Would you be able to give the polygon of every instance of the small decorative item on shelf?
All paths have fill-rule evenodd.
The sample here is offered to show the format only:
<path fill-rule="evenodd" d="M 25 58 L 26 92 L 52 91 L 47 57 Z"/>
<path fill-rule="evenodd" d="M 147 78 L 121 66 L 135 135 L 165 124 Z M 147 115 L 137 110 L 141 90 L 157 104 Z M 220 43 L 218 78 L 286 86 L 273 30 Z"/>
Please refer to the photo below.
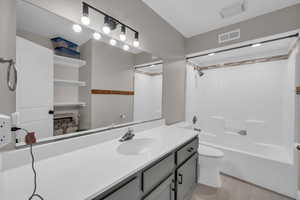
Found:
<path fill-rule="evenodd" d="M 78 52 L 78 45 L 65 39 L 60 37 L 56 37 L 51 39 L 56 56 L 57 55 L 69 57 L 74 58 L 80 58 L 80 52 Z"/>
<path fill-rule="evenodd" d="M 78 45 L 65 39 L 61 37 L 56 37 L 51 39 L 52 43 L 54 49 L 60 47 L 62 47 L 70 49 L 76 51 L 78 51 Z"/>
<path fill-rule="evenodd" d="M 79 127 L 78 120 L 79 120 L 79 116 L 78 116 L 74 113 L 63 113 L 59 114 L 56 114 L 54 117 L 54 135 L 61 135 L 78 131 Z"/>

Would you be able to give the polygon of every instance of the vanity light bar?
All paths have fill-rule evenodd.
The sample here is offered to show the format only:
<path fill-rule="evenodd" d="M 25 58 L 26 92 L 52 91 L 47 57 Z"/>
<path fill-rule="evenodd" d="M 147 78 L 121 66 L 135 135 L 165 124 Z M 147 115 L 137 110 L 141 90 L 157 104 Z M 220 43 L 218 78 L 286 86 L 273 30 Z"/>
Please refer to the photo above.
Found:
<path fill-rule="evenodd" d="M 220 53 L 234 50 L 249 47 L 258 47 L 266 43 L 267 43 L 271 42 L 285 39 L 295 37 L 299 37 L 299 33 L 297 33 L 295 34 L 286 36 L 277 38 L 264 41 L 261 42 L 248 44 L 236 47 L 225 49 L 217 51 L 204 54 L 193 56 L 186 57 L 186 61 L 187 60 L 200 57 L 207 56 L 212 56 L 218 53 Z"/>
<path fill-rule="evenodd" d="M 103 15 L 105 20 L 105 26 L 109 27 L 110 28 L 109 32 L 107 29 L 106 34 L 110 34 L 110 30 L 114 30 L 115 29 L 117 25 L 121 25 L 121 40 L 124 41 L 126 40 L 126 35 L 124 38 L 125 32 L 126 34 L 126 29 L 128 29 L 134 32 L 135 38 L 134 42 L 134 46 L 136 47 L 140 44 L 138 42 L 139 32 L 131 27 L 123 23 L 117 19 L 102 11 L 90 5 L 85 2 L 82 2 L 82 13 L 83 17 L 87 17 L 89 13 L 89 8 Z"/>

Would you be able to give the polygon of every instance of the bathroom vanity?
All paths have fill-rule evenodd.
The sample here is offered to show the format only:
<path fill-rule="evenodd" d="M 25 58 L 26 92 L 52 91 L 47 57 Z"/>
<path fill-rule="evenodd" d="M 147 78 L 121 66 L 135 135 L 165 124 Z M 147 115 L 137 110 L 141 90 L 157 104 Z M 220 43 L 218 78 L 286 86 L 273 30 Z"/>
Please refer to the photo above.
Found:
<path fill-rule="evenodd" d="M 40 194 L 47 200 L 156 200 L 188 200 L 197 181 L 197 163 L 198 135 L 194 131 L 170 126 L 161 125 L 155 128 L 149 128 L 148 124 L 148 128 L 140 131 L 141 127 L 138 126 L 134 127 L 134 139 L 123 142 L 119 141 L 129 128 L 122 128 L 84 137 L 60 141 L 50 145 L 41 145 L 34 148 L 36 159 L 35 167 L 38 173 L 38 183 L 37 187 Z M 17 151 L 3 153 L 2 156 L 3 163 L 5 163 L 0 170 L 0 176 L 3 181 L 5 190 L 1 195 L 1 200 L 16 200 L 25 199 L 32 191 L 32 173 L 30 160 L 28 149 L 21 149 Z M 11 156 L 29 158 L 21 162 L 8 162 Z M 58 153 L 61 146 L 65 148 L 71 147 L 76 149 L 62 153 Z M 57 150 L 57 154 L 50 155 L 54 148 Z M 80 148 L 81 143 L 90 144 Z"/>
<path fill-rule="evenodd" d="M 194 137 L 194 138 L 185 143 L 168 154 L 147 166 L 138 172 L 102 194 L 92 199 L 93 200 L 137 200 L 141 199 L 146 200 L 187 200 L 191 197 L 193 189 L 197 183 L 197 176 L 198 158 L 197 154 L 198 144 L 198 137 Z"/>

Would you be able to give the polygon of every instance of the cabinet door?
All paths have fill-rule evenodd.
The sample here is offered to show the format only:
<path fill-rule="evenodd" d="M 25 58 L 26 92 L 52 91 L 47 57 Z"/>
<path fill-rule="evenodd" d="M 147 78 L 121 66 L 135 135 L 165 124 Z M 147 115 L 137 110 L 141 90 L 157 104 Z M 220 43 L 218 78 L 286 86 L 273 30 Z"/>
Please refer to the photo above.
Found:
<path fill-rule="evenodd" d="M 175 190 L 174 175 L 172 175 L 168 178 L 155 189 L 148 195 L 142 200 L 174 200 L 175 195 Z"/>
<path fill-rule="evenodd" d="M 193 156 L 188 160 L 179 168 L 178 168 L 176 173 L 177 177 L 177 200 L 187 200 L 191 197 L 193 190 L 197 183 L 197 166 L 198 156 L 197 154 L 193 154 L 195 155 Z"/>
<path fill-rule="evenodd" d="M 22 38 L 17 37 L 16 42 L 16 65 L 18 72 L 18 85 L 16 91 L 16 110 L 19 114 L 20 126 L 30 131 L 35 131 L 38 140 L 39 139 L 53 136 L 53 116 L 48 112 L 53 109 L 53 51 Z M 20 142 L 24 141 L 22 139 L 23 132 L 19 130 L 18 135 Z"/>

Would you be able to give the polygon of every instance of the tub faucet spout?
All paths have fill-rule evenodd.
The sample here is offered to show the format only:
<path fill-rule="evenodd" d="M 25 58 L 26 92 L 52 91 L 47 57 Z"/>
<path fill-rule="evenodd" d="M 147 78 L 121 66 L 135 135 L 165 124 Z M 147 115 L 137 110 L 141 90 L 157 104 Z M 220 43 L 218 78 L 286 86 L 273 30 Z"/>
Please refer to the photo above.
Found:
<path fill-rule="evenodd" d="M 241 130 L 237 132 L 239 133 L 238 134 L 242 136 L 246 136 L 247 134 L 247 130 Z"/>

